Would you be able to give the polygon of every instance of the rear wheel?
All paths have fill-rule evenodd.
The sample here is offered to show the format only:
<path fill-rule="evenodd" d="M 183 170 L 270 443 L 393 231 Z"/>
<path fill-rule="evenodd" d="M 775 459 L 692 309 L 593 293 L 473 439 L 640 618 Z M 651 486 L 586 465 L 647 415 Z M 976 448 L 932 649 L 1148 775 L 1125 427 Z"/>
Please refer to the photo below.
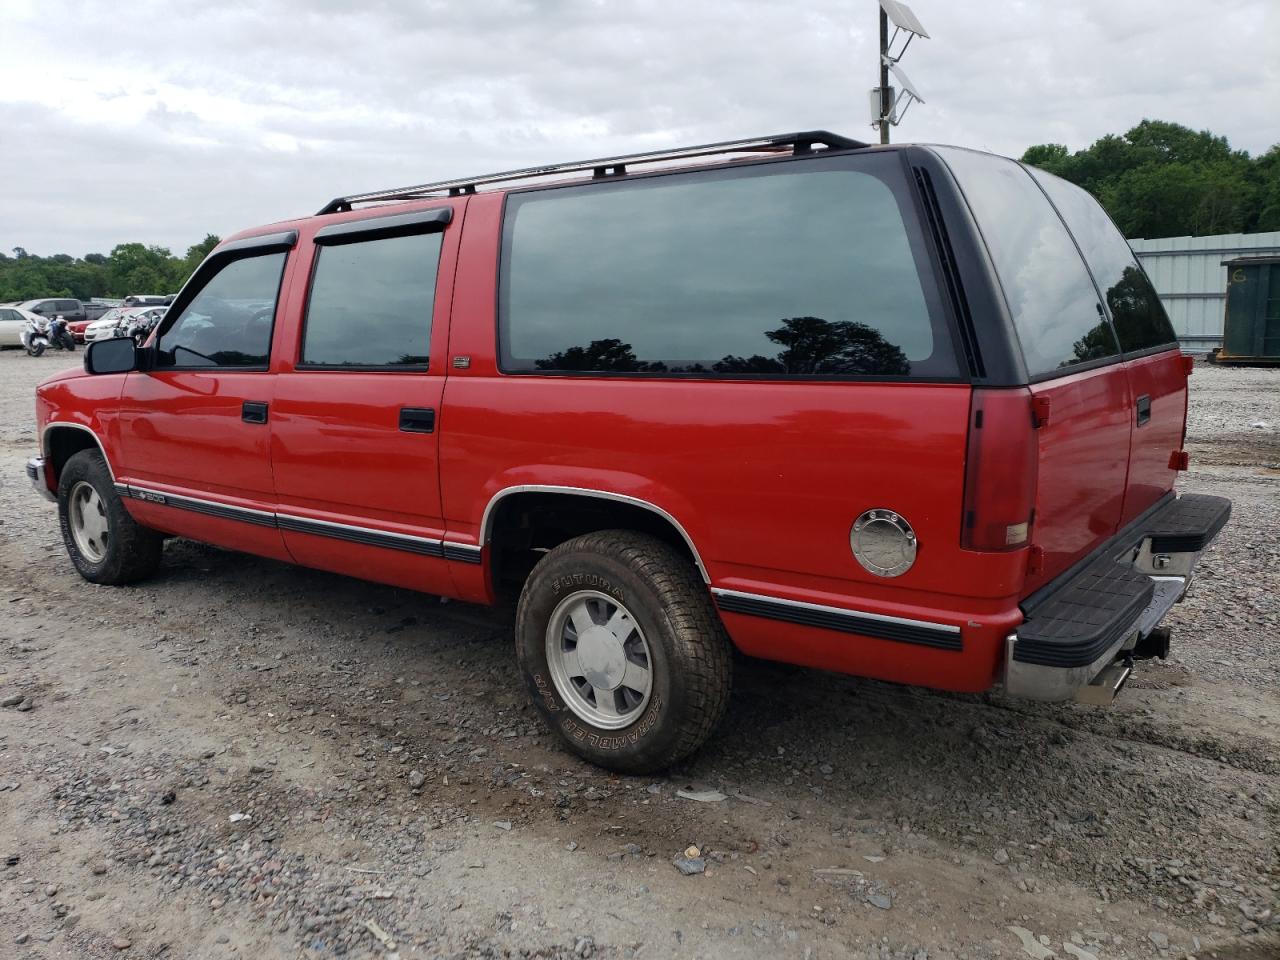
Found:
<path fill-rule="evenodd" d="M 69 555 L 78 572 L 89 582 L 113 585 L 128 583 L 150 576 L 159 565 L 163 541 L 161 534 L 138 524 L 128 513 L 118 494 L 102 454 L 96 450 L 84 450 L 72 456 L 61 470 L 58 487 L 58 501 L 61 532 Z"/>
<path fill-rule="evenodd" d="M 666 768 L 701 747 L 727 709 L 732 673 L 729 641 L 705 587 L 687 559 L 659 539 L 630 531 L 613 530 L 587 534 L 561 544 L 544 557 L 526 580 L 517 611 L 517 656 L 535 705 L 571 750 L 593 763 L 619 772 L 640 773 Z"/>

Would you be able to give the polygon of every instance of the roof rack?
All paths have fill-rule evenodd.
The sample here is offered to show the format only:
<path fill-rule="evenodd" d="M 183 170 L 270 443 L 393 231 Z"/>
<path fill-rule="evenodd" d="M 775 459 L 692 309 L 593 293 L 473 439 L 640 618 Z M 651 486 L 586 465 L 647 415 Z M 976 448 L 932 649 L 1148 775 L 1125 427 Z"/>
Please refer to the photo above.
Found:
<path fill-rule="evenodd" d="M 591 170 L 595 179 L 625 175 L 628 166 L 734 153 L 781 152 L 789 149 L 796 155 L 812 152 L 816 146 L 831 149 L 853 149 L 867 147 L 866 143 L 821 130 L 714 143 L 670 150 L 648 152 L 555 165 L 532 167 L 475 177 L 457 179 L 333 198 L 316 215 L 350 211 L 354 204 L 398 200 L 418 199 L 437 194 L 456 196 L 475 194 L 477 186 Z"/>

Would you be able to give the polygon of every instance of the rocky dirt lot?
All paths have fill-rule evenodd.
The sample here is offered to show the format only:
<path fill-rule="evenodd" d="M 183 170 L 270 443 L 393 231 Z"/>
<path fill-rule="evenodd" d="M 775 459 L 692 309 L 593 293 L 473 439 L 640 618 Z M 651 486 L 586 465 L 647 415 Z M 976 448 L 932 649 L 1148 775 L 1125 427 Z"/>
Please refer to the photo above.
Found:
<path fill-rule="evenodd" d="M 21 466 L 36 446 L 31 396 L 37 380 L 76 358 L 0 353 L 0 860 L 0 958 L 620 957 L 766 957 L 943 960 L 1279 956 L 1280 836 L 1280 370 L 1195 369 L 1190 434 L 1193 467 L 1182 488 L 1231 496 L 1236 513 L 1173 619 L 1174 657 L 1142 666 L 1122 699 L 1109 710 L 957 696 L 742 661 L 728 722 L 696 760 L 662 778 L 623 779 L 582 764 L 560 750 L 537 721 L 513 667 L 510 615 L 175 541 L 167 546 L 161 576 L 137 588 L 98 588 L 80 581 L 62 551 L 54 508 L 30 493 Z M 706 870 L 686 877 L 672 863 L 696 845 Z"/>

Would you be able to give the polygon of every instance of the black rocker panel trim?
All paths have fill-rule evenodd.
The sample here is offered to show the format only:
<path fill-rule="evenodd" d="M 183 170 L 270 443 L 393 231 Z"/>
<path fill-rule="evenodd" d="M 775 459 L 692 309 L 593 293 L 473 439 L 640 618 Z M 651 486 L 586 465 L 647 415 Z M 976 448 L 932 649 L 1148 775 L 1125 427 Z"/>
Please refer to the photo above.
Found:
<path fill-rule="evenodd" d="M 396 550 L 470 564 L 482 564 L 482 551 L 478 546 L 455 543 L 340 524 L 315 521 L 289 515 L 254 510 L 118 483 L 114 487 L 120 496 L 210 516 L 268 527 L 326 537 L 364 545 Z"/>
<path fill-rule="evenodd" d="M 443 546 L 443 556 L 449 560 L 479 565 L 482 561 L 482 551 L 480 547 L 446 542 Z"/>
<path fill-rule="evenodd" d="M 725 612 L 742 614 L 893 641 L 923 645 L 941 649 L 961 651 L 962 639 L 960 633 L 938 628 L 889 621 L 867 616 L 854 611 L 839 611 L 799 606 L 758 597 L 749 597 L 716 593 L 715 597 L 718 607 Z"/>
<path fill-rule="evenodd" d="M 394 549 L 426 556 L 445 557 L 442 541 L 431 540 L 364 529 L 317 522 L 291 516 L 277 515 L 278 526 L 284 530 L 332 538 L 363 545 Z"/>
<path fill-rule="evenodd" d="M 275 514 L 205 501 L 170 493 L 163 493 L 117 484 L 115 489 L 134 499 L 171 507 L 218 518 L 238 521 L 271 528 L 277 527 Z"/>

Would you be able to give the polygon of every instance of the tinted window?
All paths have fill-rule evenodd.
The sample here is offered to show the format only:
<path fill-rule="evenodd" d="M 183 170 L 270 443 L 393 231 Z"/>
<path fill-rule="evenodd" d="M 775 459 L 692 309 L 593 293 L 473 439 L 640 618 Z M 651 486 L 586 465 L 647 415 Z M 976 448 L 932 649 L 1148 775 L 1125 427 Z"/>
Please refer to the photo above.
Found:
<path fill-rule="evenodd" d="M 955 361 L 934 295 L 921 280 L 922 246 L 913 224 L 897 157 L 886 155 L 819 159 L 516 194 L 507 198 L 500 300 L 501 364 L 506 371 L 571 371 L 785 376 L 956 375 Z"/>
<path fill-rule="evenodd" d="M 1030 375 L 1039 376 L 1081 363 L 1119 355 L 1114 333 L 1103 315 L 1095 287 L 1064 224 L 1026 171 L 1012 160 L 960 149 L 939 148 L 961 187 L 984 238 L 1001 283 Z"/>
<path fill-rule="evenodd" d="M 319 247 L 308 306 L 301 361 L 303 365 L 362 367 L 426 366 L 428 358 L 435 285 L 443 235 L 439 232 Z"/>
<path fill-rule="evenodd" d="M 281 252 L 235 260 L 222 267 L 164 330 L 158 341 L 157 363 L 167 366 L 192 367 L 225 366 L 266 366 L 268 359 L 274 315 L 286 254 Z"/>
<path fill-rule="evenodd" d="M 57 300 L 56 307 L 58 312 L 74 312 L 78 310 L 80 306 L 77 300 Z"/>
<path fill-rule="evenodd" d="M 1032 169 L 1032 173 L 1048 194 L 1075 238 L 1098 285 L 1103 290 L 1122 349 L 1132 352 L 1176 343 L 1176 334 L 1153 287 L 1125 239 L 1099 204 L 1087 192 L 1073 184 L 1039 170 Z"/>

